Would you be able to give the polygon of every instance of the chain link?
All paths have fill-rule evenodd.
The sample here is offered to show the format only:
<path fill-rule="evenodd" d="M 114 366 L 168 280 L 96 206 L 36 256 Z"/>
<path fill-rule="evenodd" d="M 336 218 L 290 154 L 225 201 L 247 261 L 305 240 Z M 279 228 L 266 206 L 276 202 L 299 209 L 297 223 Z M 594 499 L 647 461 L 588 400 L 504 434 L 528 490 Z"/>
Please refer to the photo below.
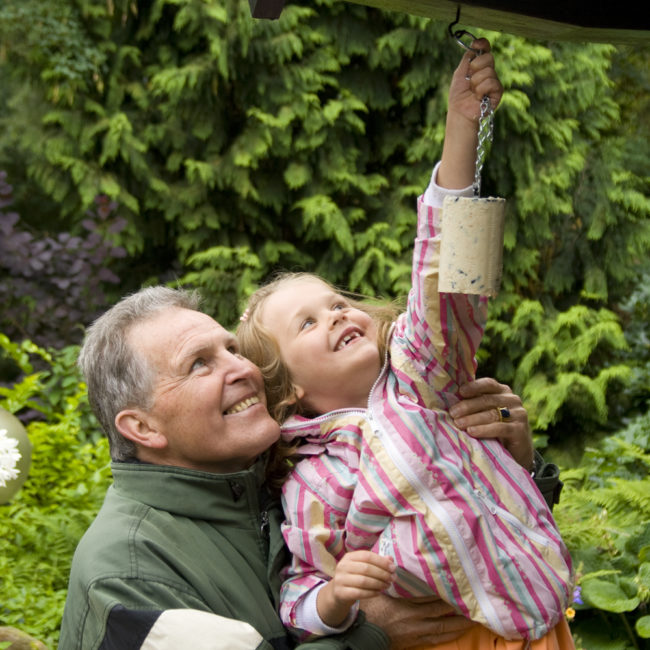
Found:
<path fill-rule="evenodd" d="M 481 181 L 481 174 L 483 166 L 487 153 L 488 146 L 492 142 L 493 134 L 494 116 L 488 95 L 481 100 L 479 121 L 478 140 L 476 155 L 475 175 L 473 186 L 473 192 L 475 197 L 480 197 Z"/>

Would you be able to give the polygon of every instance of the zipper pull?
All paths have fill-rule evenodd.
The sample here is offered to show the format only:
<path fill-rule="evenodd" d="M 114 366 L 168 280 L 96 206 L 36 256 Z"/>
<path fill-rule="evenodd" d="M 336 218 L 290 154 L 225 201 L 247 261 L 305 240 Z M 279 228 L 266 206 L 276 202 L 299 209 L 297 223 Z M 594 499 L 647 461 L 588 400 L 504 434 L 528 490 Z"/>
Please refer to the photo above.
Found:
<path fill-rule="evenodd" d="M 492 515 L 497 515 L 497 508 L 495 504 L 489 499 L 484 494 L 480 489 L 476 488 L 473 490 L 478 497 L 488 509 Z"/>
<path fill-rule="evenodd" d="M 264 538 L 268 539 L 269 535 L 269 529 L 270 525 L 268 511 L 264 509 L 261 513 L 261 521 L 260 530 Z"/>

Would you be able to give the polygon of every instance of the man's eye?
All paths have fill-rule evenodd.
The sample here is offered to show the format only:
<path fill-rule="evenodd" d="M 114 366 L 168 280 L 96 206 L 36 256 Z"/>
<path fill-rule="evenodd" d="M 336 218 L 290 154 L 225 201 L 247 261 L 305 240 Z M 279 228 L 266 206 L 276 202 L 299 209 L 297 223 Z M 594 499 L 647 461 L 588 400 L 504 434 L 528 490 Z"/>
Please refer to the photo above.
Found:
<path fill-rule="evenodd" d="M 238 357 L 239 358 L 243 358 L 241 354 L 237 345 L 232 345 L 227 347 L 227 351 L 234 356 Z"/>
<path fill-rule="evenodd" d="M 191 370 L 192 371 L 194 371 L 205 366 L 206 364 L 205 360 L 202 358 L 198 358 L 192 363 Z"/>

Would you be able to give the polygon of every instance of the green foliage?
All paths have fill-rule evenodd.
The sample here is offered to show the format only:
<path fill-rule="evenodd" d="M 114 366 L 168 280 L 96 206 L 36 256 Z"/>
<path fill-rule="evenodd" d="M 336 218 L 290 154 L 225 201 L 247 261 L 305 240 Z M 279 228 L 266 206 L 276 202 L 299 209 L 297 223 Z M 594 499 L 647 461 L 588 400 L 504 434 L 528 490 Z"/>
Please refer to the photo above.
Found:
<path fill-rule="evenodd" d="M 578 611 L 573 625 L 575 634 L 582 640 L 585 648 L 617 647 L 622 649 L 646 647 L 642 639 L 647 638 L 648 608 L 650 604 L 650 412 L 638 417 L 619 433 L 604 438 L 596 447 L 587 448 L 580 466 L 563 471 L 562 477 L 565 483 L 561 501 L 554 513 L 563 536 L 569 546 L 576 568 L 583 604 L 574 605 Z"/>
<path fill-rule="evenodd" d="M 407 292 L 415 203 L 442 148 L 447 85 L 461 52 L 449 42 L 444 25 L 406 14 L 394 14 L 331 0 L 303 6 L 288 4 L 278 21 L 252 20 L 246 1 L 161 0 L 136 4 L 126 0 L 98 3 L 93 0 L 6 0 L 0 8 L 0 33 L 4 46 L 0 77 L 10 81 L 8 98 L 0 107 L 0 160 L 15 174 L 20 160 L 27 185 L 56 203 L 61 220 L 74 221 L 99 193 L 117 201 L 129 224 L 119 237 L 135 270 L 124 290 L 168 278 L 202 288 L 216 317 L 227 326 L 235 325 L 244 298 L 276 268 L 308 268 L 353 291 L 392 298 Z M 611 417 L 612 395 L 630 380 L 620 357 L 624 344 L 617 303 L 631 292 L 638 264 L 650 248 L 647 94 L 649 79 L 647 54 L 604 45 L 529 42 L 506 34 L 489 33 L 506 92 L 496 118 L 496 136 L 484 169 L 483 192 L 508 197 L 504 287 L 494 305 L 480 360 L 481 372 L 510 383 L 530 401 L 533 424 L 556 441 L 567 423 L 590 436 Z M 44 16 L 33 35 L 27 28 L 30 16 Z"/>
<path fill-rule="evenodd" d="M 640 159 L 648 161 L 649 149 L 644 143 L 632 151 L 627 131 L 634 127 L 619 120 L 623 108 L 618 87 L 608 73 L 613 61 L 621 61 L 625 54 L 608 46 L 577 46 L 566 45 L 535 46 L 516 58 L 518 92 L 505 95 L 504 112 L 497 113 L 497 133 L 488 164 L 496 173 L 498 193 L 508 197 L 509 220 L 506 233 L 505 272 L 502 292 L 493 306 L 489 328 L 489 355 L 482 370 L 511 382 L 531 403 L 534 426 L 547 430 L 555 441 L 561 440 L 563 427 L 592 436 L 609 420 L 612 398 L 631 378 L 623 352 L 626 345 L 618 314 L 618 302 L 630 292 L 649 242 L 647 170 L 637 166 Z M 513 132 L 528 133 L 528 142 L 508 136 Z M 571 64 L 565 57 L 571 51 L 575 57 Z M 643 87 L 625 90 L 642 94 Z M 532 64 L 530 72 L 522 66 Z"/>
<path fill-rule="evenodd" d="M 203 289 L 209 308 L 225 326 L 235 325 L 245 297 L 274 270 L 307 268 L 353 291 L 392 298 L 408 291 L 416 201 L 442 148 L 447 85 L 461 53 L 448 39 L 444 25 L 406 14 L 392 14 L 337 0 L 287 5 L 278 21 L 253 21 L 246 0 L 58 0 L 4 0 L 0 9 L 0 168 L 9 171 L 20 216 L 44 231 L 73 230 L 96 196 L 103 193 L 118 203 L 129 224 L 115 241 L 128 251 L 131 274 L 122 290 L 169 279 Z M 579 606 L 574 628 L 585 649 L 642 647 L 650 626 L 647 611 L 647 508 L 648 400 L 650 396 L 647 271 L 641 268 L 650 248 L 649 145 L 650 53 L 607 45 L 530 42 L 507 34 L 489 33 L 506 93 L 495 117 L 495 136 L 483 173 L 483 192 L 508 198 L 502 291 L 491 307 L 487 336 L 480 352 L 480 371 L 510 383 L 525 399 L 535 430 L 545 432 L 554 449 L 573 451 L 579 466 L 565 472 L 566 489 L 557 515 L 581 569 L 586 604 Z M 84 405 L 77 416 L 66 405 L 76 391 L 71 350 L 53 355 L 24 344 L 12 348 L 13 359 L 38 355 L 51 375 L 24 368 L 21 380 L 0 395 L 12 408 L 42 414 L 30 427 L 58 426 L 64 415 L 79 441 L 97 440 L 97 428 Z M 628 418 L 624 432 L 606 438 Z M 76 483 L 92 485 L 89 472 Z"/>
<path fill-rule="evenodd" d="M 11 502 L 0 507 L 0 590 L 3 596 L 0 608 L 0 625 L 17 627 L 55 648 L 65 599 L 72 554 L 79 539 L 99 509 L 110 480 L 108 444 L 94 429 L 96 442 L 90 442 L 93 432 L 88 428 L 95 420 L 90 416 L 85 391 L 72 363 L 76 348 L 48 352 L 27 341 L 16 345 L 0 334 L 0 348 L 18 364 L 24 374 L 12 387 L 0 387 L 0 407 L 16 414 L 24 413 L 29 408 L 40 415 L 26 425 L 32 448 L 32 464 L 28 480 Z M 33 360 L 48 364 L 46 369 L 34 372 Z"/>
<path fill-rule="evenodd" d="M 629 368 L 622 363 L 603 366 L 593 361 L 601 350 L 621 350 L 627 346 L 617 316 L 606 309 L 595 310 L 582 305 L 575 305 L 562 312 L 549 314 L 538 301 L 525 300 L 516 307 L 511 325 L 500 330 L 501 337 L 511 350 L 521 349 L 520 361 L 514 377 L 515 385 L 523 387 L 523 397 L 538 428 L 545 429 L 559 418 L 561 408 L 571 410 L 586 422 L 593 421 L 598 425 L 607 422 L 607 391 L 611 383 L 620 384 L 629 377 Z"/>
<path fill-rule="evenodd" d="M 650 337 L 648 331 L 648 323 L 650 323 L 650 269 L 646 263 L 640 270 L 636 287 L 627 300 L 621 304 L 622 319 L 625 324 L 625 335 L 628 342 L 628 349 L 622 360 L 630 367 L 631 377 L 628 388 L 619 405 L 619 411 L 628 417 L 647 411 L 650 406 Z"/>

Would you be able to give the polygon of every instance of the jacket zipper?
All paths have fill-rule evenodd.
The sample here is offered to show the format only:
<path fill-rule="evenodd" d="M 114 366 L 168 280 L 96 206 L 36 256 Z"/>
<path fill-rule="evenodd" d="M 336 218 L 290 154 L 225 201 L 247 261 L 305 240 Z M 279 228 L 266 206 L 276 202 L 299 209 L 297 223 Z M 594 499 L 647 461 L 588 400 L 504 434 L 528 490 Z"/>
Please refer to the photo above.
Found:
<path fill-rule="evenodd" d="M 494 608 L 479 578 L 462 537 L 450 515 L 435 497 L 427 490 L 411 467 L 403 457 L 392 439 L 375 420 L 370 405 L 372 395 L 379 381 L 383 376 L 387 367 L 388 359 L 388 348 L 384 364 L 380 374 L 370 392 L 367 411 L 368 419 L 373 431 L 377 435 L 395 464 L 423 501 L 435 514 L 444 526 L 452 542 L 468 580 L 480 606 L 492 628 L 503 637 L 505 632 L 500 621 L 498 614 Z"/>
<path fill-rule="evenodd" d="M 476 495 L 490 512 L 492 515 L 497 516 L 503 519 L 519 530 L 523 535 L 538 544 L 546 547 L 550 546 L 550 540 L 535 531 L 519 520 L 515 515 L 491 501 L 480 489 L 473 489 Z"/>
<path fill-rule="evenodd" d="M 261 515 L 260 514 L 261 520 L 260 529 L 261 533 L 265 539 L 268 539 L 270 523 L 269 522 L 269 515 L 267 510 L 262 510 Z"/>

